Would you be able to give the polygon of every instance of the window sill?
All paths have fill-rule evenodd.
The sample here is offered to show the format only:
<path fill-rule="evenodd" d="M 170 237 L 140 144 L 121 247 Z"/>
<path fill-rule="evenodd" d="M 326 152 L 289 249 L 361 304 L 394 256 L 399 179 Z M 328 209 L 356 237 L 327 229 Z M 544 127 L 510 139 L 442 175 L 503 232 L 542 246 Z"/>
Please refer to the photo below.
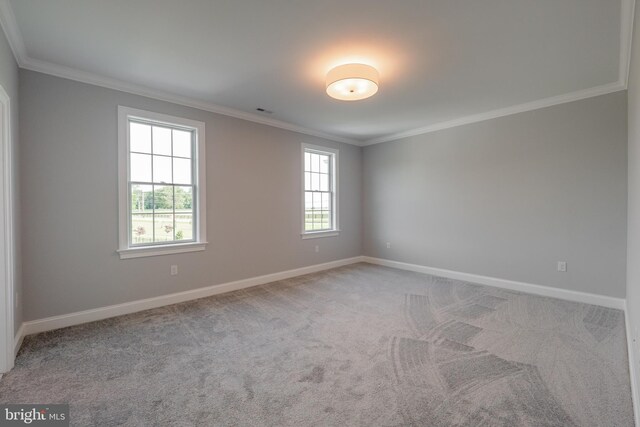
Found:
<path fill-rule="evenodd" d="M 330 230 L 330 231 L 308 232 L 301 233 L 302 239 L 312 239 L 317 238 L 332 237 L 339 236 L 339 234 L 340 230 Z"/>
<path fill-rule="evenodd" d="M 125 259 L 154 256 L 174 254 L 199 251 L 205 250 L 207 242 L 193 242 L 189 243 L 165 245 L 139 247 L 121 249 L 117 251 L 121 259 Z"/>

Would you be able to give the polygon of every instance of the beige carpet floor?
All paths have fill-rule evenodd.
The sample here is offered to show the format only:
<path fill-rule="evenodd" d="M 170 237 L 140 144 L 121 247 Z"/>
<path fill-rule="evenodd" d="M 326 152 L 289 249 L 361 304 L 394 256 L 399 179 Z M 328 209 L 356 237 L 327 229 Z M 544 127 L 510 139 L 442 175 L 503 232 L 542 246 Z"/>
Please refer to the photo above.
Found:
<path fill-rule="evenodd" d="M 190 426 L 341 426 L 350 425 L 405 426 L 633 426 L 633 419 L 623 313 L 617 310 L 535 296 L 366 264 L 358 264 L 213 297 L 27 337 L 18 356 L 15 368 L 0 380 L 0 403 L 71 403 L 71 425 Z"/>

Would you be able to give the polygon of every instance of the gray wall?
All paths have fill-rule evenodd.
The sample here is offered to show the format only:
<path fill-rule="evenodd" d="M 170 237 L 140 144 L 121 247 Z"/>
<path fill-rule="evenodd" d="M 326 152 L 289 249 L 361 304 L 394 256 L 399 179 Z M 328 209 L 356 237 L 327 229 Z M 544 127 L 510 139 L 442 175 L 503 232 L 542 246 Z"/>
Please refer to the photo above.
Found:
<path fill-rule="evenodd" d="M 18 143 L 19 137 L 18 103 L 18 67 L 12 52 L 6 39 L 4 32 L 0 29 L 0 84 L 8 94 L 10 98 L 12 137 L 13 171 L 13 189 L 14 223 L 15 227 L 14 234 L 16 247 L 14 260 L 15 288 L 16 296 L 19 301 L 19 305 L 15 311 L 14 324 L 16 333 L 22 323 L 22 305 L 23 298 L 21 274 L 20 245 L 19 174 L 19 147 Z"/>
<path fill-rule="evenodd" d="M 28 71 L 20 70 L 20 77 L 23 213 L 24 290 L 26 295 L 25 321 L 176 292 L 361 255 L 361 148 L 329 141 L 194 109 Z M 207 200 L 207 227 L 209 244 L 205 252 L 122 260 L 116 255 L 118 231 L 117 216 L 117 105 L 123 105 L 206 122 Z M 301 220 L 301 142 L 323 145 L 339 149 L 340 199 L 340 222 L 342 231 L 339 237 L 304 240 L 300 238 Z M 170 276 L 170 264 L 179 264 L 179 276 Z M 320 245 L 320 252 L 315 254 L 314 245 Z"/>
<path fill-rule="evenodd" d="M 630 329 L 634 342 L 628 344 L 634 346 L 634 363 L 637 375 L 640 374 L 640 346 L 638 333 L 640 329 L 640 4 L 635 10 L 631 63 L 628 90 L 628 224 L 627 257 L 627 308 L 630 321 Z M 640 380 L 635 378 L 636 383 Z"/>
<path fill-rule="evenodd" d="M 364 220 L 364 255 L 482 275 L 617 297 L 625 297 L 627 194 L 626 91 L 602 96 L 367 147 L 363 150 Z M 559 260 L 568 262 L 568 272 L 556 272 Z M 391 242 L 391 249 L 386 248 L 385 242 Z"/>

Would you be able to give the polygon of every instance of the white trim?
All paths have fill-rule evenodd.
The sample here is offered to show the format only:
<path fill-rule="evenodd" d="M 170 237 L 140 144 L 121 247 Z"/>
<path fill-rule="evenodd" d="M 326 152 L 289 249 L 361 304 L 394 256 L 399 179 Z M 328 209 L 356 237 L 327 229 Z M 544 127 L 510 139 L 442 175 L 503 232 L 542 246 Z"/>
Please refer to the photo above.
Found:
<path fill-rule="evenodd" d="M 339 236 L 340 232 L 340 230 L 331 230 L 331 231 L 309 232 L 305 232 L 301 233 L 302 238 L 303 240 L 308 239 L 322 238 L 329 237 L 334 237 Z"/>
<path fill-rule="evenodd" d="M 635 9 L 635 0 L 621 0 L 621 11 L 620 34 L 620 47 L 619 70 L 619 82 L 624 85 L 625 90 L 627 88 L 629 75 L 632 49 L 633 29 Z"/>
<path fill-rule="evenodd" d="M 0 0 L 0 23 L 7 37 L 8 42 L 18 65 L 22 68 L 67 79 L 164 101 L 253 122 L 302 134 L 354 145 L 359 145 L 359 140 L 339 136 L 251 113 L 223 106 L 217 104 L 148 87 L 140 84 L 132 83 L 90 72 L 84 71 L 29 57 L 12 8 L 9 0 Z"/>
<path fill-rule="evenodd" d="M 301 233 L 302 239 L 337 236 L 340 230 L 339 222 L 339 150 L 323 146 L 310 144 L 302 142 L 301 147 L 301 203 Z M 305 150 L 310 150 L 315 151 L 321 154 L 330 154 L 332 158 L 332 196 L 332 205 L 333 227 L 331 230 L 314 231 L 309 232 L 305 230 L 305 221 L 304 221 L 306 209 L 305 208 L 305 173 L 304 169 L 305 161 Z"/>
<path fill-rule="evenodd" d="M 193 120 L 152 112 L 122 106 L 118 106 L 118 177 L 119 247 L 117 251 L 122 259 L 171 254 L 205 250 L 206 242 L 206 159 L 205 148 L 206 144 L 205 123 Z M 129 119 L 139 119 L 147 122 L 183 126 L 193 129 L 196 133 L 194 167 L 193 175 L 196 180 L 194 195 L 196 212 L 195 242 L 185 243 L 162 244 L 137 247 L 130 247 L 129 236 L 129 159 L 128 123 Z"/>
<path fill-rule="evenodd" d="M 388 135 L 365 140 L 343 137 L 252 114 L 207 102 L 150 88 L 140 85 L 109 78 L 43 61 L 28 58 L 21 63 L 21 68 L 93 85 L 181 105 L 274 127 L 338 142 L 359 146 L 365 146 L 394 141 L 412 136 L 419 135 L 516 114 L 612 93 L 626 89 L 626 84 L 619 81 L 521 104 L 457 118 L 452 120 L 428 125 Z"/>
<path fill-rule="evenodd" d="M 156 256 L 174 254 L 202 251 L 206 249 L 207 242 L 192 242 L 182 244 L 160 245 L 140 247 L 136 247 L 125 249 L 119 249 L 117 251 L 121 259 L 130 259 L 134 258 Z"/>
<path fill-rule="evenodd" d="M 359 145 L 359 141 L 354 139 L 342 137 L 277 120 L 219 105 L 209 102 L 152 88 L 146 86 L 71 68 L 48 62 L 27 57 L 22 61 L 21 68 L 110 89 L 168 102 L 222 115 L 249 121 L 302 134 L 354 145 Z"/>
<path fill-rule="evenodd" d="M 485 276 L 407 263 L 372 257 L 364 256 L 363 261 L 368 263 L 433 275 L 505 289 L 543 296 L 583 303 L 596 305 L 623 310 L 625 309 L 625 299 L 594 294 L 551 287 Z"/>
<path fill-rule="evenodd" d="M 265 284 L 294 277 L 313 273 L 361 262 L 363 257 L 358 256 L 351 258 L 343 259 L 280 272 L 206 287 L 172 294 L 114 305 L 30 321 L 24 322 L 24 336 L 28 335 L 104 319 L 197 299 Z"/>
<path fill-rule="evenodd" d="M 26 54 L 26 48 L 21 34 L 12 8 L 9 0 L 0 0 L 0 25 L 3 29 L 10 47 L 19 66 L 22 66 L 27 55 Z"/>
<path fill-rule="evenodd" d="M 14 270 L 14 253 L 15 247 L 13 231 L 13 212 L 12 151 L 11 104 L 10 98 L 4 88 L 0 85 L 0 109 L 2 113 L 1 121 L 3 132 L 0 136 L 0 147 L 2 151 L 3 185 L 0 189 L 0 202 L 2 211 L 0 217 L 4 219 L 0 226 L 2 227 L 3 237 L 0 242 L 0 253 L 2 257 L 0 261 L 0 272 L 3 276 L 0 280 L 0 313 L 4 324 L 0 334 L 0 348 L 2 352 L 0 356 L 0 372 L 8 372 L 14 365 L 14 317 L 15 295 Z"/>
<path fill-rule="evenodd" d="M 25 327 L 23 322 L 15 335 L 14 342 L 14 355 L 18 356 L 17 355 L 23 342 L 25 334 L 24 333 Z"/>
<path fill-rule="evenodd" d="M 625 325 L 627 344 L 630 379 L 632 398 L 632 402 L 634 414 L 635 426 L 640 427 L 640 422 L 639 418 L 640 412 L 640 398 L 637 377 L 638 373 L 636 367 L 636 345 L 633 338 L 633 328 L 629 316 L 629 308 L 625 300 Z"/>
<path fill-rule="evenodd" d="M 396 141 L 401 139 L 442 130 L 516 114 L 562 104 L 624 90 L 626 89 L 626 85 L 618 82 L 608 84 L 574 92 L 521 104 L 467 116 L 458 118 L 448 121 L 433 124 L 418 128 L 371 139 L 362 142 L 360 146 L 366 146 L 380 143 Z"/>
<path fill-rule="evenodd" d="M 28 55 L 9 0 L 0 0 L 0 24 L 3 28 L 18 65 L 22 68 L 76 81 L 173 103 L 236 118 L 308 135 L 358 146 L 366 146 L 400 139 L 509 115 L 602 95 L 626 89 L 630 63 L 635 0 L 621 0 L 619 76 L 617 81 L 607 84 L 513 106 L 457 118 L 449 121 L 433 124 L 388 135 L 365 140 L 343 137 L 246 112 L 222 106 L 209 102 L 171 93 L 137 84 L 119 80 L 29 57 Z"/>

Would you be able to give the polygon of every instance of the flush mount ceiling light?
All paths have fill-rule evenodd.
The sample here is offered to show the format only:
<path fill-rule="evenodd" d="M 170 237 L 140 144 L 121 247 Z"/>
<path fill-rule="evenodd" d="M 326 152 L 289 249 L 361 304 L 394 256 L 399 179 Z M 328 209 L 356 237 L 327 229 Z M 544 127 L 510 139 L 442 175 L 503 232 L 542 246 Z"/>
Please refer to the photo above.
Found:
<path fill-rule="evenodd" d="M 378 90 L 378 83 L 379 75 L 377 70 L 373 67 L 368 65 L 352 63 L 339 66 L 332 69 L 328 72 L 326 79 L 326 93 L 333 98 L 340 100 L 351 101 L 361 100 L 373 96 Z"/>

